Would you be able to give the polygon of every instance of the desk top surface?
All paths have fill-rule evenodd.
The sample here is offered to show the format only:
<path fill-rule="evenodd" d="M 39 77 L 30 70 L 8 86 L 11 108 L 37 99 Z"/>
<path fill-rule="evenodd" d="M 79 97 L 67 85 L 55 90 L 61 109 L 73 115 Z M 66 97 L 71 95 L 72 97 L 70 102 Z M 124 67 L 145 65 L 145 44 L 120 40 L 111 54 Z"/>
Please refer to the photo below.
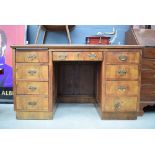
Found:
<path fill-rule="evenodd" d="M 93 48 L 102 49 L 109 48 L 111 49 L 116 48 L 114 49 L 119 48 L 137 48 L 135 49 L 140 48 L 144 47 L 143 46 L 139 45 L 94 45 L 78 44 L 70 44 L 72 45 L 64 44 L 28 44 L 26 45 L 13 45 L 10 47 L 14 49 L 17 48 L 48 48 L 53 49 L 51 48 L 56 49 L 72 49 L 77 48 L 78 50 L 78 48 L 82 49 L 80 48 L 86 49 L 84 48 L 89 49 L 95 49 Z"/>

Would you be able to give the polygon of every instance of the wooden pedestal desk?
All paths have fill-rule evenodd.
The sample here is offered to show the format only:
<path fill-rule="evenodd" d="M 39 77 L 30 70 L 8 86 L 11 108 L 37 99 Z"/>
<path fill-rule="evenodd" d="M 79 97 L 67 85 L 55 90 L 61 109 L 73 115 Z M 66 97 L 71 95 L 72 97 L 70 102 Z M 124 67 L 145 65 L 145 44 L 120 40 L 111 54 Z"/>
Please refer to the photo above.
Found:
<path fill-rule="evenodd" d="M 87 45 L 24 45 L 22 46 L 12 46 L 13 51 L 14 89 L 14 106 L 17 119 L 52 119 L 56 108 L 57 103 L 64 103 L 62 102 L 73 103 L 77 102 L 80 103 L 94 103 L 97 108 L 102 119 L 136 119 L 139 114 L 140 106 L 140 91 L 141 75 L 140 71 L 141 59 L 141 53 L 142 49 L 141 46 L 119 46 Z"/>

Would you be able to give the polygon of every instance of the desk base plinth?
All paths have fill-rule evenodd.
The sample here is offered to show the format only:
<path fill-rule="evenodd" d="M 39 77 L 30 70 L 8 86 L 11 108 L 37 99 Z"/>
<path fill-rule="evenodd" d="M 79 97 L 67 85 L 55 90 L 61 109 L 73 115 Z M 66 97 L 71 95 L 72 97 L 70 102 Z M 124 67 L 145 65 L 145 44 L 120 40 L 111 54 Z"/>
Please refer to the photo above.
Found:
<path fill-rule="evenodd" d="M 133 120 L 137 119 L 137 112 L 102 112 L 102 119 L 105 120 Z"/>
<path fill-rule="evenodd" d="M 20 120 L 46 120 L 53 119 L 53 113 L 51 112 L 18 112 L 20 111 L 16 112 L 16 118 Z"/>

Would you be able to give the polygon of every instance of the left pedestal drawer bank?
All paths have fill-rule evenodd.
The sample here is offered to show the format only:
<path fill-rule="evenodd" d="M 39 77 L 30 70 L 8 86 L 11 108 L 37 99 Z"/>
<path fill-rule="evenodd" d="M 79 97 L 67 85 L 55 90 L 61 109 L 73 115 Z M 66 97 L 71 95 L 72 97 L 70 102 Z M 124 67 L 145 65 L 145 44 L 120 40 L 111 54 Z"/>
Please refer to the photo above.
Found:
<path fill-rule="evenodd" d="M 28 50 L 16 49 L 16 51 L 14 51 L 15 62 L 14 71 L 14 80 L 15 78 L 14 85 L 15 83 L 14 97 L 16 113 L 16 118 L 19 119 L 52 119 L 52 109 L 50 109 L 49 94 L 50 93 L 49 88 L 49 54 L 48 49 L 39 49 L 35 50 L 35 49 Z"/>

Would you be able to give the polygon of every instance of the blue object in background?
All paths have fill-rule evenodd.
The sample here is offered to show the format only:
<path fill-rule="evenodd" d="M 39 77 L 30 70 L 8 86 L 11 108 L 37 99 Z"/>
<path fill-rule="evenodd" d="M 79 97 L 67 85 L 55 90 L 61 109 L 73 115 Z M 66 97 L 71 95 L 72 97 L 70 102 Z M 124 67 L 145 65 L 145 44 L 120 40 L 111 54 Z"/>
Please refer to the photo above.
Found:
<path fill-rule="evenodd" d="M 131 25 L 76 25 L 74 29 L 70 32 L 71 36 L 72 44 L 85 44 L 85 37 L 90 36 L 97 35 L 98 32 L 112 32 L 113 30 L 114 27 L 116 31 L 117 29 L 117 37 L 113 43 L 114 44 L 118 45 L 119 44 L 125 44 L 125 32 L 129 30 L 130 26 Z M 46 36 L 45 44 L 68 44 L 68 40 L 67 37 L 66 32 L 48 32 Z M 38 26 L 36 25 L 29 25 L 27 31 L 27 36 L 29 44 L 33 44 L 35 43 L 35 39 L 37 32 Z M 38 41 L 38 44 L 42 44 L 43 30 L 40 34 Z"/>

